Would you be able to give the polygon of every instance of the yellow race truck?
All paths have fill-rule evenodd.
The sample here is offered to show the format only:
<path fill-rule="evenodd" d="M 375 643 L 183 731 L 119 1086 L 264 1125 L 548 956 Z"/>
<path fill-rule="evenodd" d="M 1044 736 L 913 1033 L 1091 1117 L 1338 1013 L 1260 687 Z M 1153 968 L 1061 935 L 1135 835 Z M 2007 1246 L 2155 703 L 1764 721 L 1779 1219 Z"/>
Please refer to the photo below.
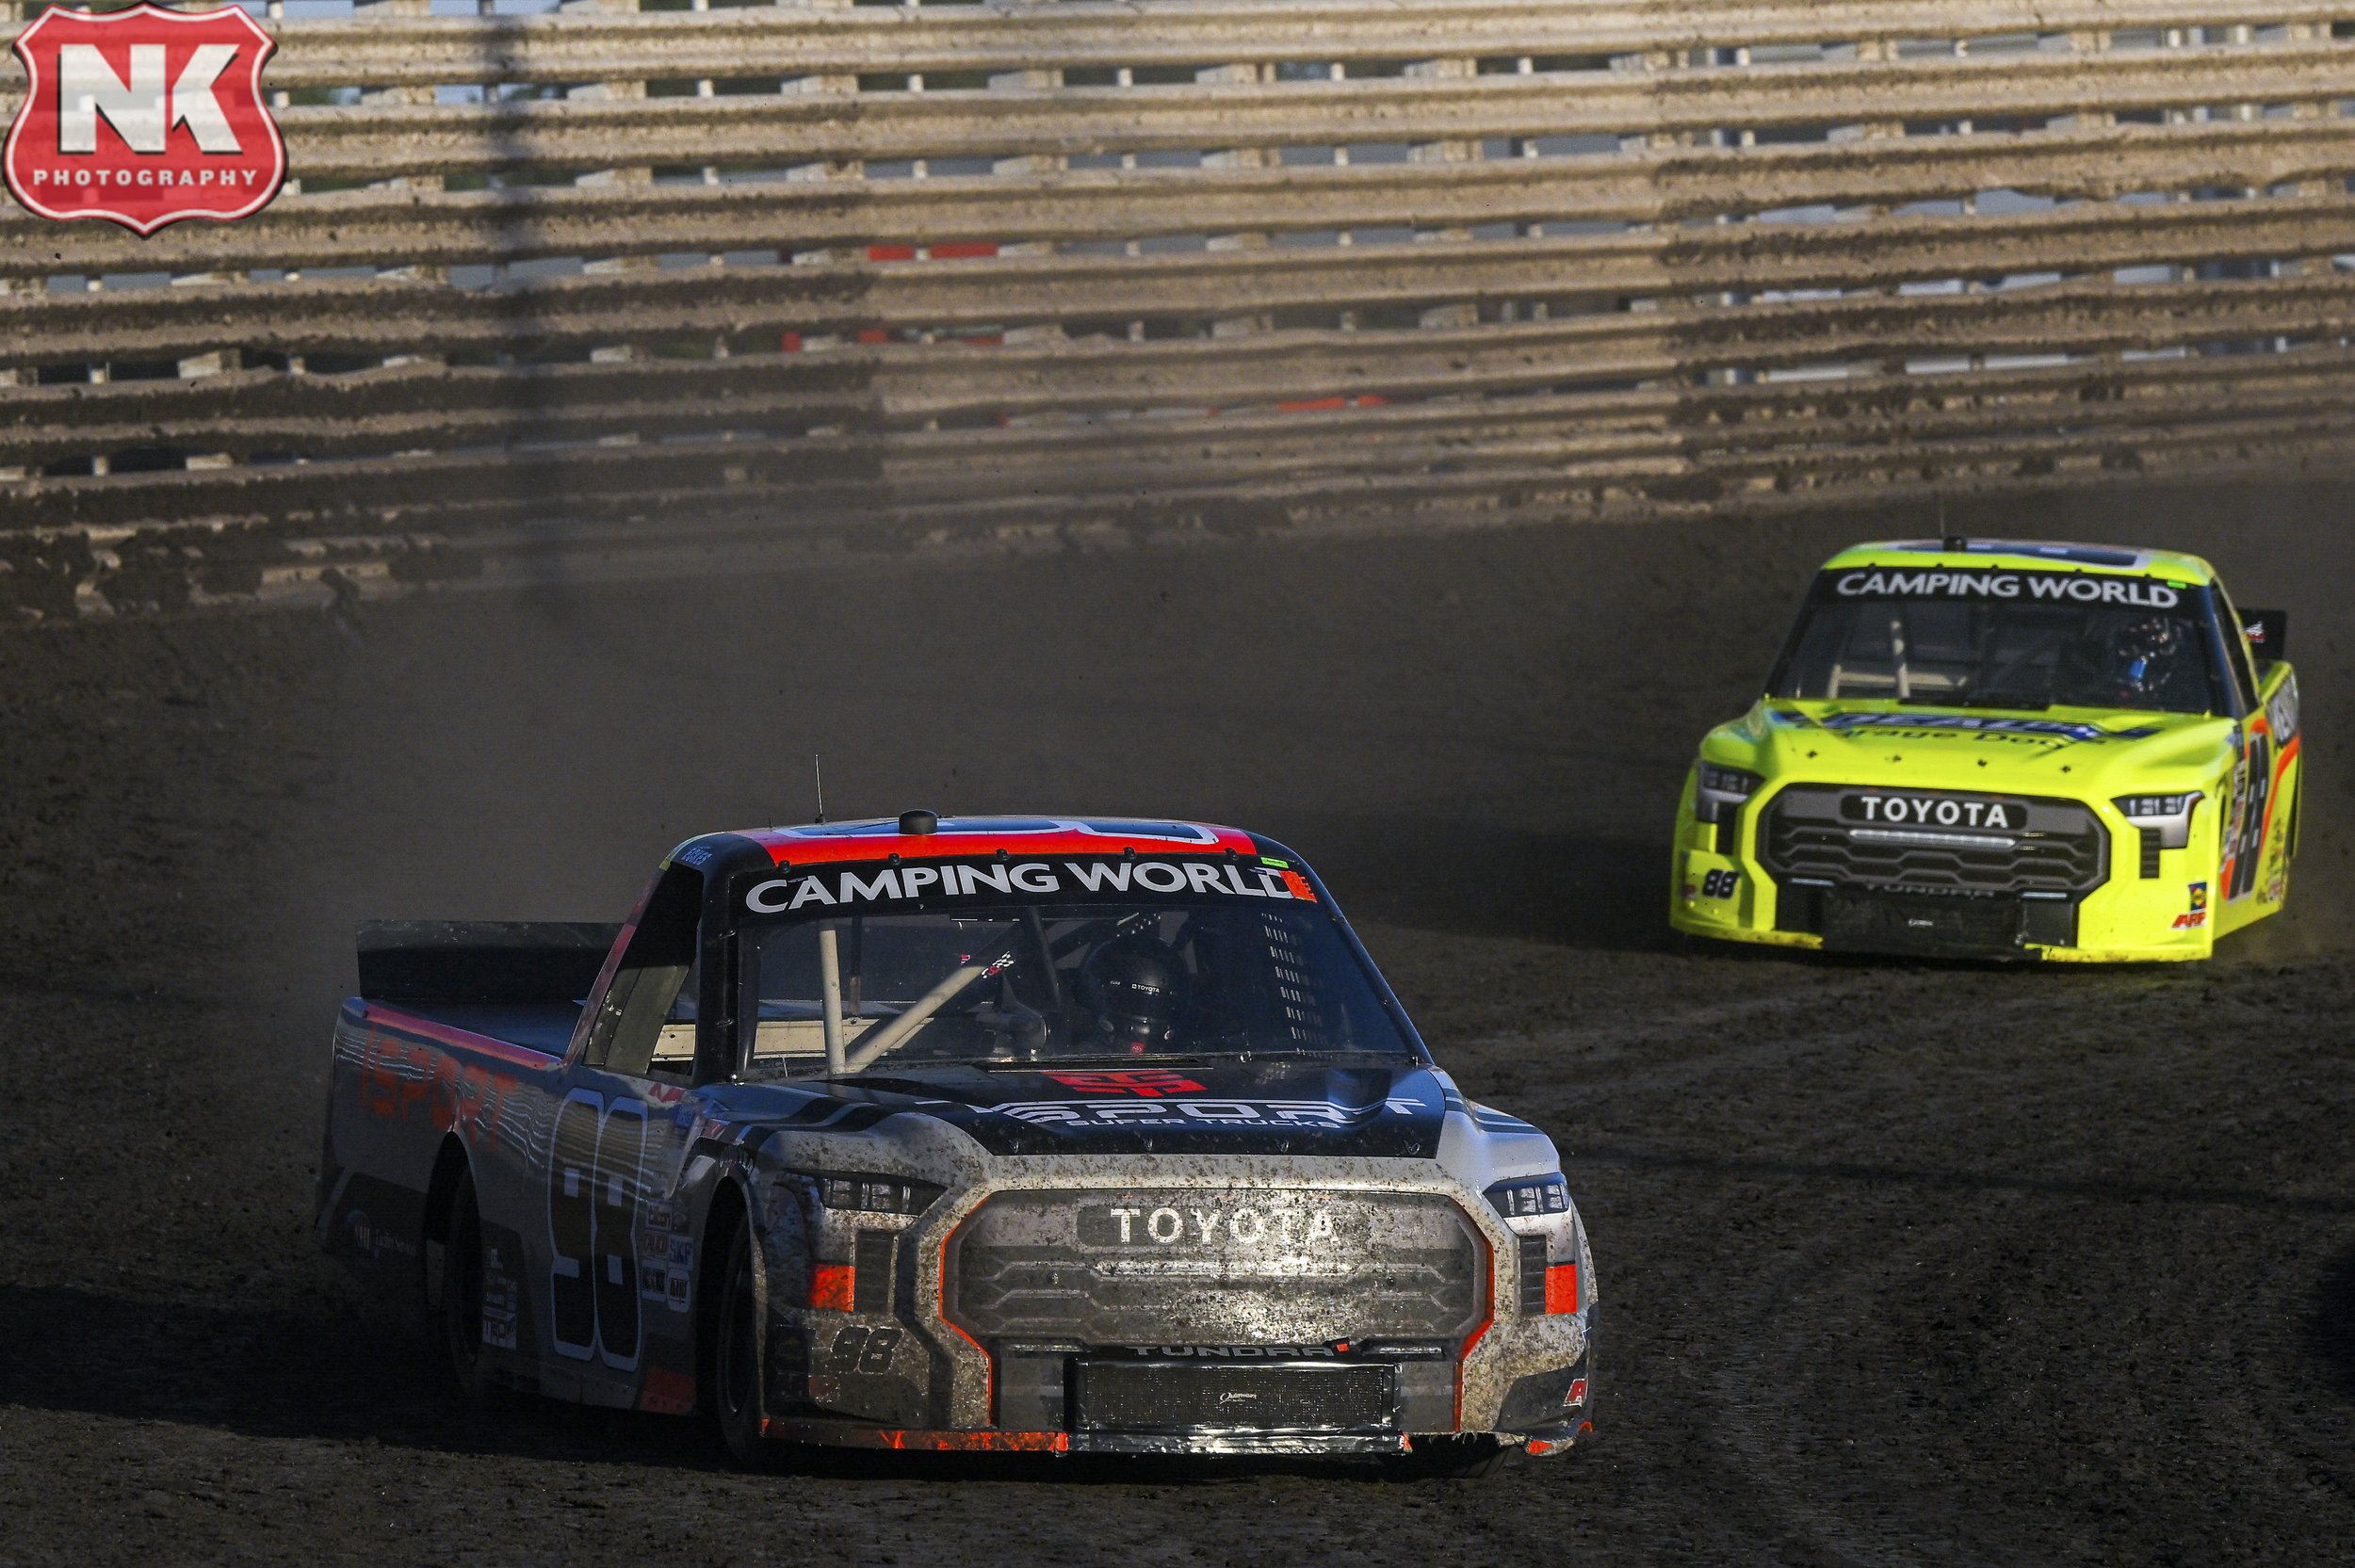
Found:
<path fill-rule="evenodd" d="M 1678 930 L 1727 940 L 1849 951 L 2082 961 L 2183 960 L 2209 957 L 2216 939 L 2281 909 L 2297 844 L 2302 768 L 2298 686 L 2284 655 L 2285 617 L 2278 611 L 2237 611 L 2207 561 L 2154 549 L 1950 539 L 1856 545 L 1824 566 L 1757 703 L 1704 738 L 1679 806 L 1671 880 L 1671 922 Z"/>

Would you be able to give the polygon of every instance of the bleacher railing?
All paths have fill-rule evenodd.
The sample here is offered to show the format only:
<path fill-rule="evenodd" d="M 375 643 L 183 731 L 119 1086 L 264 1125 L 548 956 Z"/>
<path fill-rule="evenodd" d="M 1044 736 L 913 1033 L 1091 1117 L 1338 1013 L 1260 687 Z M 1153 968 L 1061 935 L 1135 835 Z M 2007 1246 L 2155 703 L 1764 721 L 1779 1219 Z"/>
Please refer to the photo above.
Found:
<path fill-rule="evenodd" d="M 470 542 L 550 524 L 654 540 L 717 520 L 872 543 L 962 533 L 1340 527 L 1388 521 L 1664 514 L 1912 488 L 2070 482 L 2124 472 L 2329 461 L 2355 451 L 2355 6 L 2213 0 L 1090 0 L 668 8 L 598 0 L 543 14 L 434 14 L 447 0 L 294 4 L 268 72 L 295 179 L 268 211 L 236 224 L 184 223 L 144 241 L 105 224 L 51 225 L 0 202 L 0 558 L 20 607 L 45 615 L 251 595 L 333 572 L 359 585 L 469 570 Z M 0 73 L 0 114 L 24 84 L 12 58 Z"/>

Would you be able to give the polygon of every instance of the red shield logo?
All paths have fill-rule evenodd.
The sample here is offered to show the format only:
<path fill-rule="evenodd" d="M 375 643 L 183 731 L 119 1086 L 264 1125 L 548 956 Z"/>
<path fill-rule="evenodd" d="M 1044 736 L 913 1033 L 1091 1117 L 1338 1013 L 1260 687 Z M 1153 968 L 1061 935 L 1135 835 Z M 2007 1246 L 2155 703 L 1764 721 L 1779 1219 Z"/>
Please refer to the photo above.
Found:
<path fill-rule="evenodd" d="M 1144 1097 L 1159 1097 L 1204 1091 L 1204 1086 L 1174 1071 L 1149 1069 L 1097 1072 L 1046 1073 L 1045 1077 L 1083 1093 L 1132 1094 Z"/>
<path fill-rule="evenodd" d="M 0 168 L 10 194 L 28 210 L 51 219 L 106 218 L 145 235 L 185 218 L 236 219 L 258 211 L 275 197 L 286 175 L 286 150 L 260 90 L 260 74 L 277 41 L 241 8 L 186 13 L 145 4 L 106 15 L 60 9 L 46 10 L 16 37 L 13 46 L 29 76 L 29 88 L 8 134 Z"/>

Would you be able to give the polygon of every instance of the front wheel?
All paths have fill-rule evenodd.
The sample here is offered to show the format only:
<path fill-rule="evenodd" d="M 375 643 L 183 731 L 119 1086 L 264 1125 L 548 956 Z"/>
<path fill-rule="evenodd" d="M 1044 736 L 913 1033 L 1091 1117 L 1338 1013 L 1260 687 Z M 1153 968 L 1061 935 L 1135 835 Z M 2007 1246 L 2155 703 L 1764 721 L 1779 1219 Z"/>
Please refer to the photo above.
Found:
<path fill-rule="evenodd" d="M 734 1229 L 715 1317 L 710 1409 L 714 1421 L 730 1453 L 741 1463 L 755 1463 L 763 1454 L 762 1345 L 762 1312 L 757 1277 L 758 1269 L 749 1222 L 739 1222 Z"/>

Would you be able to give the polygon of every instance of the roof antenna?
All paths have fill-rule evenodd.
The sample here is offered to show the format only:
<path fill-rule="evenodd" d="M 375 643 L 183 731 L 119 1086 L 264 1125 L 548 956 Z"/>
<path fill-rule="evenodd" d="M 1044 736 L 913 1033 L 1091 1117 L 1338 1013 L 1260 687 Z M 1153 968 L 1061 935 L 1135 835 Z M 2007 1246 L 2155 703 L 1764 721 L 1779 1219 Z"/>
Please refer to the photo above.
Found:
<path fill-rule="evenodd" d="M 1936 498 L 1938 526 L 1941 539 L 1941 549 L 1947 553 L 1966 553 L 1970 542 L 1966 535 L 1947 532 L 1944 496 L 1941 492 Z"/>
<path fill-rule="evenodd" d="M 813 770 L 816 788 L 817 804 L 816 824 L 822 825 L 826 820 L 823 800 L 822 779 L 822 769 L 820 755 L 813 752 Z"/>

